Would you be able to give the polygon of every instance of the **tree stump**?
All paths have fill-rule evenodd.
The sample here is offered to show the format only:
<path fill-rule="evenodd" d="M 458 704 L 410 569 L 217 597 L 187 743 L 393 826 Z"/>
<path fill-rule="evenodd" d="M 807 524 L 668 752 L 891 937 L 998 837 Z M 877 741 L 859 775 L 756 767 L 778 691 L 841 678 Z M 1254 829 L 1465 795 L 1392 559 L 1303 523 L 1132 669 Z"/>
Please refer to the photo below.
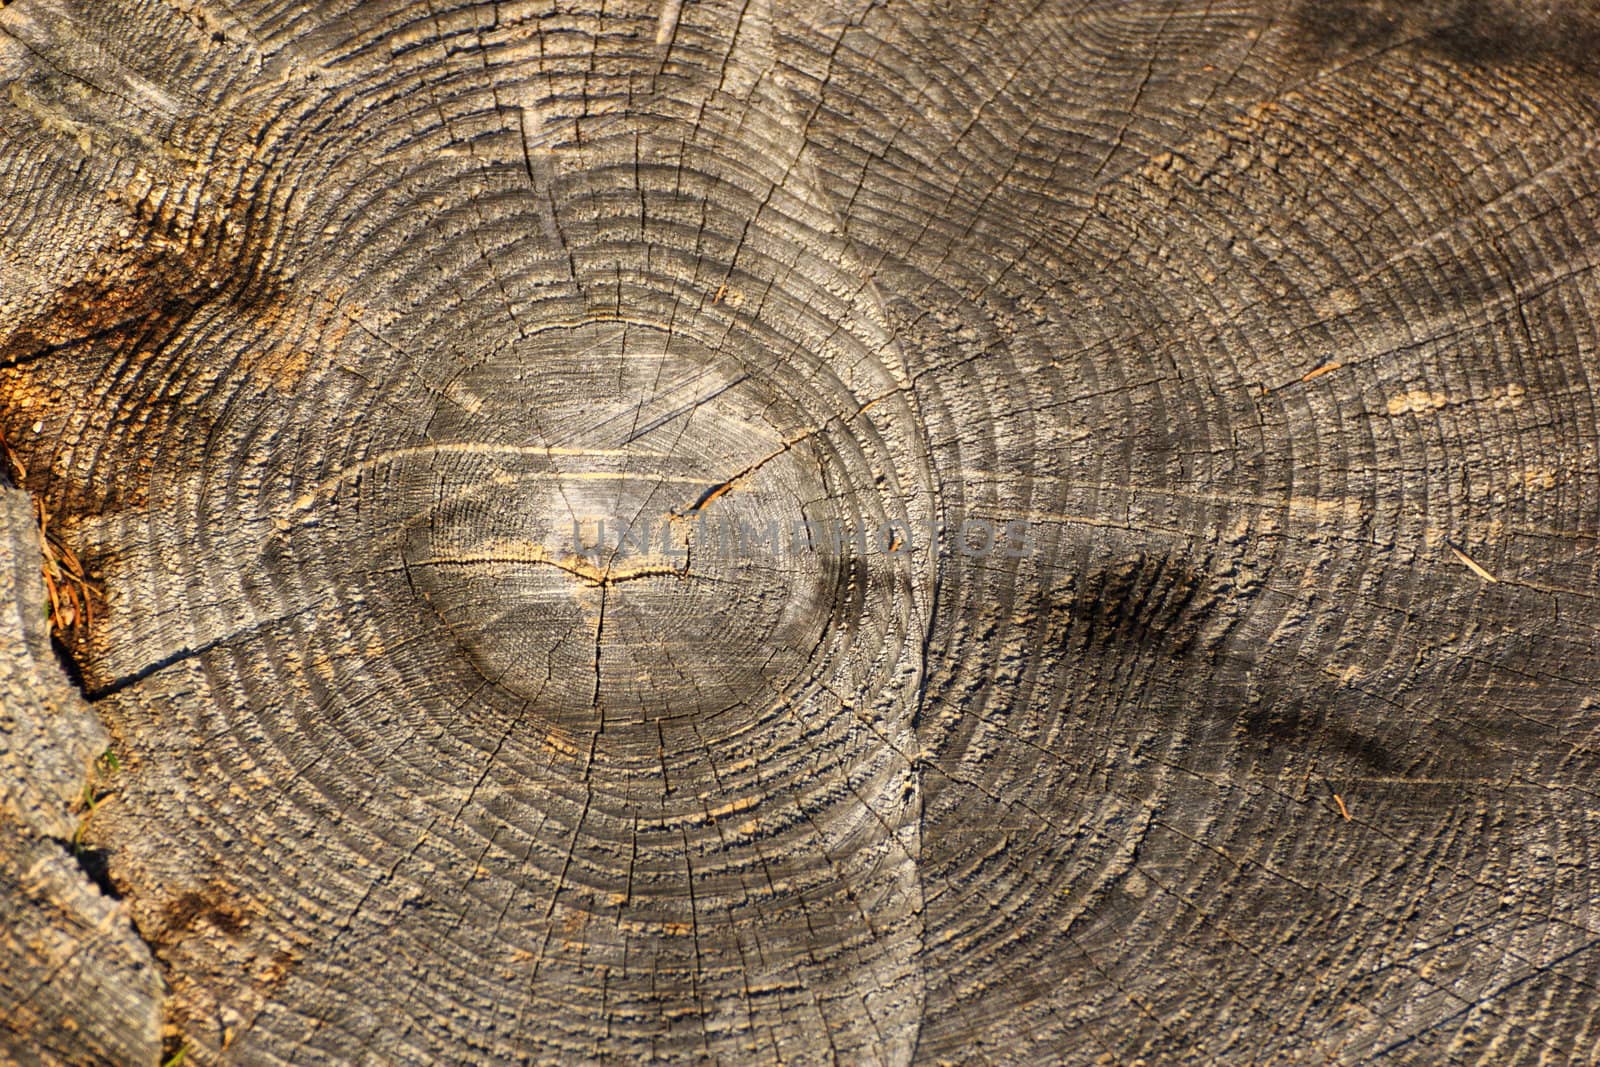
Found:
<path fill-rule="evenodd" d="M 1600 16 L 1583 3 L 1138 0 L 1075 3 L 729 0 L 12 0 L 0 9 L 0 422 L 57 537 L 87 563 L 106 599 L 61 648 L 111 740 L 81 827 L 66 807 L 103 742 L 85 718 L 4 785 L 0 1029 L 14 1059 L 71 1063 L 470 1063 L 545 1062 L 1580 1063 L 1600 1044 L 1600 818 L 1596 348 Z M 54 692 L 39 591 L 22 589 L 0 667 L 7 708 Z M 12 787 L 54 796 L 50 827 L 18 823 Z M 62 839 L 104 858 L 104 897 Z M 51 898 L 93 921 L 74 926 L 38 910 Z"/>

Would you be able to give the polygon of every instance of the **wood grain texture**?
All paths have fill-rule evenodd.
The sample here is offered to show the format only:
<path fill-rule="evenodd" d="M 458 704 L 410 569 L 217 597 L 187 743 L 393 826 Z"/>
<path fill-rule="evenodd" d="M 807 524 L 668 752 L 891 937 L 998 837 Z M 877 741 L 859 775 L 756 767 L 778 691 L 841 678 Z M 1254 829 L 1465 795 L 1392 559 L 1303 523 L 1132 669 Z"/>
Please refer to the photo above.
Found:
<path fill-rule="evenodd" d="M 1600 473 L 1595 410 L 1600 18 L 1588 4 L 1209 1 L 937 3 L 755 0 L 13 0 L 0 15 L 0 419 L 69 544 L 105 579 L 105 618 L 72 650 L 95 708 L 125 747 L 115 798 L 87 826 L 169 989 L 166 1012 L 191 1063 L 791 1062 L 796 1063 L 1587 1063 L 1600 1043 L 1600 803 L 1594 788 L 1600 707 Z M 915 533 L 900 552 L 711 541 L 710 528 L 1024 523 L 1029 552 L 973 554 Z M 650 523 L 650 545 L 585 557 L 562 549 L 573 520 Z"/>

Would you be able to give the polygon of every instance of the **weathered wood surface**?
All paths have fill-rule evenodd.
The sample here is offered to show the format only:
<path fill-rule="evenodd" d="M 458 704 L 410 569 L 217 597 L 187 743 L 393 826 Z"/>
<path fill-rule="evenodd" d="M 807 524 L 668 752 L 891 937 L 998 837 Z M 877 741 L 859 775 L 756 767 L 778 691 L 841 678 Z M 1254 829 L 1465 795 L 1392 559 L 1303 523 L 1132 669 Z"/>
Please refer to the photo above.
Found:
<path fill-rule="evenodd" d="M 104 577 L 105 616 L 72 651 L 122 765 L 86 829 L 166 982 L 166 1017 L 191 1063 L 575 1061 L 1584 1064 L 1600 1041 L 1597 338 L 1600 100 L 1595 12 L 1580 3 L 872 2 L 761 0 L 12 0 L 0 10 L 0 414 L 62 536 Z M 1031 553 L 974 558 L 915 536 L 902 553 L 710 551 L 691 521 L 1026 522 Z M 555 548 L 574 516 L 651 521 L 670 532 L 648 552 L 583 561 Z"/>
<path fill-rule="evenodd" d="M 83 852 L 76 842 L 81 804 L 90 767 L 109 745 L 104 729 L 65 675 L 52 652 L 40 566 L 39 530 L 31 500 L 0 477 L 0 1045 L 7 1063 L 136 1063 L 152 1061 L 159 1054 L 162 992 L 158 973 L 147 946 L 136 935 L 124 906 L 104 895 L 85 872 Z"/>

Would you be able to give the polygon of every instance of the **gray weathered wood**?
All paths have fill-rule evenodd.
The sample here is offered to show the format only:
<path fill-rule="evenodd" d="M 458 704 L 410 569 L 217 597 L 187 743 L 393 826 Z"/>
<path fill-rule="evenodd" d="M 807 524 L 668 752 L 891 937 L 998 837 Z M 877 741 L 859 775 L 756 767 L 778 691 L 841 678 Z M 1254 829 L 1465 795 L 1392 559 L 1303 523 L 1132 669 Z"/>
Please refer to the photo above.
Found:
<path fill-rule="evenodd" d="M 30 498 L 0 478 L 0 1046 L 10 1064 L 149 1063 L 160 1051 L 161 982 L 149 951 L 133 930 L 125 906 L 104 896 L 86 874 L 75 845 L 89 765 L 109 747 L 105 731 L 62 671 L 51 650 L 41 574 L 39 530 Z"/>
<path fill-rule="evenodd" d="M 1597 363 L 1598 17 L 1588 3 L 1135 0 L 954 3 L 756 0 L 13 0 L 0 15 L 0 418 L 67 541 L 104 577 L 105 616 L 73 650 L 96 710 L 125 746 L 114 797 L 87 827 L 167 983 L 171 1041 L 196 1063 L 616 1061 L 1158 1063 L 1588 1063 L 1600 1038 L 1600 891 Z M 915 535 L 906 552 L 717 550 L 693 522 L 1026 523 L 1033 552 L 975 558 Z M 580 560 L 561 548 L 573 517 L 651 521 L 651 551 Z"/>

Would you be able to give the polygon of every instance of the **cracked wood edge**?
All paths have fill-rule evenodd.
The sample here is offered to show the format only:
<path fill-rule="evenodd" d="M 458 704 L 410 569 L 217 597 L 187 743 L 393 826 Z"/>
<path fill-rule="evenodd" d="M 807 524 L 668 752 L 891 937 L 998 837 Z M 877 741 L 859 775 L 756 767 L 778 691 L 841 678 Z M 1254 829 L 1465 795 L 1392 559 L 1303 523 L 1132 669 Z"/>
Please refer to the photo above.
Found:
<path fill-rule="evenodd" d="M 40 566 L 39 530 L 29 495 L 0 482 L 0 784 L 0 1043 L 12 1063 L 68 1066 L 82 1064 L 155 1064 L 160 1058 L 163 988 L 154 960 L 132 926 L 126 905 L 104 895 L 75 856 L 81 810 L 77 810 L 93 762 L 110 744 L 103 727 L 62 670 L 51 650 Z"/>

